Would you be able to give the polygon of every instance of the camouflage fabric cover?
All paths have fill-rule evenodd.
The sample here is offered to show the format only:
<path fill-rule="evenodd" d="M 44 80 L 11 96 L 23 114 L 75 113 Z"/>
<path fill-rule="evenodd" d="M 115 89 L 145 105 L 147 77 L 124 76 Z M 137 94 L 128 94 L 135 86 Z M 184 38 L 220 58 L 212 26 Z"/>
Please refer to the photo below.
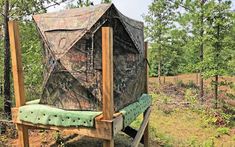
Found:
<path fill-rule="evenodd" d="M 102 110 L 102 65 L 101 60 L 102 52 L 101 27 L 106 26 L 112 27 L 114 31 L 114 85 L 114 99 L 115 111 L 119 110 L 127 105 L 136 101 L 144 92 L 146 71 L 145 70 L 146 63 L 144 57 L 144 46 L 143 23 L 127 18 L 118 11 L 113 4 L 103 4 L 94 6 L 74 9 L 53 13 L 40 14 L 33 17 L 37 25 L 41 37 L 44 50 L 44 73 L 43 92 L 40 101 L 41 104 L 46 104 L 69 110 Z"/>

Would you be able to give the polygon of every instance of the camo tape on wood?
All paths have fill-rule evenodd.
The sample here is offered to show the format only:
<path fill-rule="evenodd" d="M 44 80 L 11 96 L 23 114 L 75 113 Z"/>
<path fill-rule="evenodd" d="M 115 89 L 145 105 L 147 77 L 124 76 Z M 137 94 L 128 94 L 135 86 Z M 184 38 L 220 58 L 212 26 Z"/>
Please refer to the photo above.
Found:
<path fill-rule="evenodd" d="M 94 127 L 94 121 L 95 117 L 101 114 L 103 112 L 91 111 L 70 111 L 57 108 L 45 105 L 39 104 L 38 105 L 39 100 L 35 100 L 33 101 L 27 102 L 27 105 L 20 107 L 19 112 L 19 118 L 21 121 L 30 122 L 34 124 L 52 125 L 57 126 L 62 126 L 66 127 L 71 126 L 75 126 Z M 124 117 L 124 127 L 128 126 L 132 122 L 136 119 L 136 117 L 145 111 L 151 104 L 151 96 L 147 95 L 148 94 L 143 94 L 138 100 L 138 101 L 120 110 Z"/>

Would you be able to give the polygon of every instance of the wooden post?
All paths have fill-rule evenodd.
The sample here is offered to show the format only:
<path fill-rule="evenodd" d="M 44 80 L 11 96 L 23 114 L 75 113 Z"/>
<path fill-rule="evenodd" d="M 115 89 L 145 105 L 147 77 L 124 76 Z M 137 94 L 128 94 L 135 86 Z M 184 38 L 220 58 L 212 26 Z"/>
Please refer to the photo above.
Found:
<path fill-rule="evenodd" d="M 148 123 L 145 129 L 144 134 L 144 147 L 148 147 L 149 145 L 149 128 L 148 130 L 149 126 L 149 123 Z M 146 62 L 146 85 L 145 83 L 146 88 L 145 90 L 147 94 L 148 92 L 148 78 L 149 80 L 148 71 L 148 65 Z M 147 60 L 147 56 L 148 52 L 147 53 L 148 47 L 148 42 L 146 42 L 144 43 L 145 49 L 145 57 Z M 146 115 L 146 110 L 144 113 L 144 119 Z"/>
<path fill-rule="evenodd" d="M 21 54 L 20 39 L 19 34 L 19 30 L 17 22 L 13 21 L 9 21 L 8 26 L 9 24 L 9 28 L 10 42 L 11 53 L 12 61 L 12 70 L 13 74 L 14 90 L 16 106 L 17 108 L 25 104 L 25 98 L 24 87 L 23 74 L 22 63 Z M 28 129 L 26 126 L 17 124 L 18 134 L 19 146 L 22 147 L 27 147 L 29 146 L 28 133 Z"/>
<path fill-rule="evenodd" d="M 103 27 L 102 30 L 102 80 L 103 84 L 102 89 L 103 101 L 102 99 L 103 105 L 103 119 L 106 120 L 112 120 L 113 118 L 114 110 L 113 91 L 113 31 L 111 27 Z M 113 147 L 114 145 L 114 140 L 112 139 L 110 140 L 105 140 L 103 144 L 104 147 Z"/>

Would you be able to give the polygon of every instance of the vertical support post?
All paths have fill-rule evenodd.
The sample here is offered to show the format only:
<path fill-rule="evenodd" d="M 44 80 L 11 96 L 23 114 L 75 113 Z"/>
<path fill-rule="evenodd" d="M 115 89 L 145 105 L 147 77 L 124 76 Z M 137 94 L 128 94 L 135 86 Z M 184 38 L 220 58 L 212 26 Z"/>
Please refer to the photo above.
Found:
<path fill-rule="evenodd" d="M 109 120 L 113 119 L 114 109 L 113 90 L 113 31 L 111 27 L 102 27 L 102 80 L 103 84 L 102 89 L 103 101 L 103 119 L 108 120 Z M 103 143 L 103 147 L 113 147 L 114 145 L 114 139 L 110 139 L 112 140 L 105 140 Z"/>
<path fill-rule="evenodd" d="M 148 123 L 145 129 L 144 134 L 144 147 L 149 147 L 149 128 L 148 130 L 149 126 L 149 123 Z M 146 85 L 145 90 L 145 92 L 148 93 L 148 78 L 149 80 L 148 71 L 148 65 L 146 62 L 146 80 L 145 87 Z M 144 43 L 145 51 L 145 57 L 147 60 L 148 53 L 147 49 L 148 51 L 148 42 L 146 42 Z M 144 117 L 146 114 L 146 110 L 144 113 Z"/>
<path fill-rule="evenodd" d="M 12 70 L 13 74 L 14 90 L 16 106 L 17 108 L 25 104 L 25 98 L 24 87 L 23 74 L 22 63 L 21 54 L 20 39 L 19 34 L 19 30 L 17 22 L 13 21 L 9 21 L 8 26 L 9 24 L 9 28 L 10 43 L 12 62 Z M 28 133 L 28 129 L 27 127 L 23 125 L 17 124 L 18 134 L 19 147 L 28 147 L 29 145 Z"/>

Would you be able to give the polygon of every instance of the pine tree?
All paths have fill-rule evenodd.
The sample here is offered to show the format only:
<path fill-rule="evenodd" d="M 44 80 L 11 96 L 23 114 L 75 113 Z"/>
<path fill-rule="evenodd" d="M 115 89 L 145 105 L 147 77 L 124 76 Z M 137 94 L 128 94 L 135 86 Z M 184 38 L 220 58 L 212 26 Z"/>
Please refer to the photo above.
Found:
<path fill-rule="evenodd" d="M 174 12 L 175 8 L 176 8 L 174 3 L 170 0 L 154 0 L 154 1 L 149 7 L 149 11 L 147 15 L 144 18 L 147 25 L 145 30 L 146 34 L 146 36 L 152 44 L 152 50 L 154 50 L 154 54 L 153 55 L 156 61 L 155 61 L 158 65 L 158 81 L 160 85 L 161 83 L 162 67 L 165 63 L 164 62 L 164 56 L 166 56 L 166 51 L 169 45 L 169 35 L 171 30 L 174 26 L 173 22 L 174 22 L 175 15 L 176 13 Z"/>
<path fill-rule="evenodd" d="M 209 23 L 211 29 L 207 29 L 210 34 L 210 39 L 211 45 L 208 51 L 207 56 L 206 64 L 205 68 L 207 77 L 214 77 L 214 79 L 212 83 L 214 86 L 215 108 L 216 107 L 217 109 L 218 105 L 218 94 L 220 82 L 219 81 L 219 77 L 220 75 L 224 75 L 228 69 L 229 65 L 228 64 L 231 59 L 231 54 L 229 54 L 230 50 L 231 49 L 229 45 L 231 45 L 228 38 L 229 37 L 228 35 L 234 23 L 232 18 L 232 14 L 230 10 L 231 8 L 231 1 L 226 0 L 222 1 L 223 0 L 217 0 L 219 1 L 214 0 L 212 4 L 212 6 L 213 10 L 211 11 L 210 16 L 208 19 L 208 23 Z"/>
<path fill-rule="evenodd" d="M 181 19 L 186 22 L 184 28 L 186 25 L 186 30 L 188 31 L 188 35 L 189 35 L 191 39 L 191 44 L 187 47 L 189 47 L 189 50 L 194 50 L 190 53 L 193 53 L 194 57 L 192 57 L 192 61 L 195 61 L 189 66 L 193 66 L 191 68 L 193 72 L 199 72 L 199 90 L 200 88 L 199 95 L 200 99 L 203 100 L 204 92 L 204 70 L 203 68 L 205 49 L 208 40 L 208 35 L 209 35 L 207 30 L 209 27 L 207 23 L 207 18 L 209 17 L 210 13 L 212 10 L 212 1 L 204 0 L 197 0 L 189 1 L 185 0 L 187 1 L 183 1 L 182 5 L 185 9 L 185 13 L 183 15 Z"/>

